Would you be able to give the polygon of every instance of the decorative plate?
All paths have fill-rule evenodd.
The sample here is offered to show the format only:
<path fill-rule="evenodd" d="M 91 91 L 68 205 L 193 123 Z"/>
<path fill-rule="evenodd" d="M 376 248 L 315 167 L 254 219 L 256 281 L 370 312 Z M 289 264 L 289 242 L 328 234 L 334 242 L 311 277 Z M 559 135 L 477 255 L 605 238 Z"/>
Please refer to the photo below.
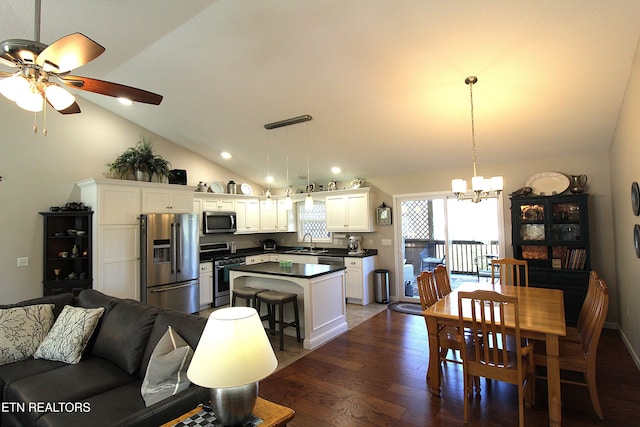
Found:
<path fill-rule="evenodd" d="M 631 188 L 631 200 L 633 213 L 637 216 L 640 215 L 640 188 L 637 182 L 633 182 Z"/>
<path fill-rule="evenodd" d="M 251 186 L 249 184 L 245 183 L 242 183 L 240 187 L 242 194 L 247 195 L 251 195 L 253 191 Z"/>
<path fill-rule="evenodd" d="M 357 178 L 356 178 L 352 180 L 351 183 L 352 188 L 355 189 L 359 188 L 362 184 L 362 180 Z"/>
<path fill-rule="evenodd" d="M 222 182 L 218 182 L 214 181 L 210 183 L 209 190 L 207 191 L 214 193 L 223 193 L 225 192 L 224 188 L 224 184 Z"/>
<path fill-rule="evenodd" d="M 564 192 L 569 188 L 570 182 L 569 178 L 562 173 L 554 172 L 541 172 L 528 178 L 526 182 L 526 187 L 531 187 L 533 192 L 541 196 L 545 196 L 558 195 Z"/>
<path fill-rule="evenodd" d="M 333 180 L 329 182 L 327 186 L 328 190 L 329 191 L 333 191 L 337 189 L 337 182 L 334 180 Z"/>
<path fill-rule="evenodd" d="M 634 228 L 634 232 L 633 232 L 635 252 L 637 257 L 640 258 L 640 225 L 635 223 Z"/>

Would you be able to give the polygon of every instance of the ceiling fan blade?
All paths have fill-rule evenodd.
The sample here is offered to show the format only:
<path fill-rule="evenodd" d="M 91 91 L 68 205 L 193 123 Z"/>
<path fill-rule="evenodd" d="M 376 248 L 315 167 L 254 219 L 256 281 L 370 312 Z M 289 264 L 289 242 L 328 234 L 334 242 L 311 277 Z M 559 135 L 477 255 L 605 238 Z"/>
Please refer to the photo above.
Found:
<path fill-rule="evenodd" d="M 104 47 L 80 33 L 74 33 L 59 39 L 44 49 L 36 58 L 36 63 L 42 67 L 46 71 L 58 73 L 62 73 L 70 71 L 91 61 L 99 56 L 105 51 Z"/>
<path fill-rule="evenodd" d="M 60 79 L 64 84 L 70 87 L 109 96 L 120 98 L 126 98 L 132 101 L 137 102 L 158 105 L 162 102 L 163 96 L 144 90 L 106 81 L 84 77 L 68 75 Z"/>
<path fill-rule="evenodd" d="M 7 77 L 9 77 L 13 75 L 14 73 L 7 72 L 1 71 L 0 72 L 0 78 Z"/>
<path fill-rule="evenodd" d="M 63 110 L 56 110 L 60 113 L 65 115 L 70 114 L 74 114 L 81 113 L 81 110 L 79 106 L 75 101 L 72 105 Z M 51 105 L 50 102 L 49 105 Z"/>

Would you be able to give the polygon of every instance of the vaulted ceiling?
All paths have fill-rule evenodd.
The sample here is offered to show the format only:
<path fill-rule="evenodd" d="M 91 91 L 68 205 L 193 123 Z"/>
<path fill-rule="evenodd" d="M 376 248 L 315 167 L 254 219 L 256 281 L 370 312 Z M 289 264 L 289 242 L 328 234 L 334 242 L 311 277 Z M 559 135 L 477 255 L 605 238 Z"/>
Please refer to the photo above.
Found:
<path fill-rule="evenodd" d="M 407 174 L 429 168 L 471 165 L 471 145 L 469 89 L 463 80 L 471 74 L 479 77 L 474 92 L 478 160 L 484 174 L 498 173 L 490 165 L 507 161 L 516 151 L 522 158 L 559 156 L 579 150 L 602 149 L 610 144 L 640 32 L 640 0 L 538 0 L 527 2 L 508 0 L 481 1 L 389 0 L 189 0 L 42 0 L 41 42 L 48 44 L 65 35 L 79 31 L 106 47 L 106 53 L 73 73 L 147 89 L 165 95 L 161 106 L 135 105 L 126 109 L 110 97 L 74 92 L 178 144 L 191 149 L 264 186 L 267 167 L 276 180 L 275 187 L 284 187 L 287 156 L 291 183 L 302 185 L 310 156 L 311 180 L 322 184 L 333 178 L 328 168 L 335 165 L 343 169 L 337 180 Z M 3 0 L 0 5 L 0 40 L 14 38 L 33 39 L 34 5 L 28 0 Z M 308 123 L 267 131 L 263 124 L 305 114 L 314 116 Z M 218 153 L 228 150 L 234 158 L 222 162 Z"/>

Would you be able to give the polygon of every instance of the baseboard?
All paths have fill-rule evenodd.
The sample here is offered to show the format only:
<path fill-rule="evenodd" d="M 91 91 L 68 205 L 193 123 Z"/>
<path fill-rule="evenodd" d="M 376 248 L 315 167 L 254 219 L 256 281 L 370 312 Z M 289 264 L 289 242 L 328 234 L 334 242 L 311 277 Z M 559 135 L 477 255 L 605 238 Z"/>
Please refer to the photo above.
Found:
<path fill-rule="evenodd" d="M 623 341 L 633 360 L 639 370 L 640 370 L 640 359 L 637 354 L 632 347 L 630 342 L 625 335 L 623 330 L 618 327 L 621 336 Z"/>

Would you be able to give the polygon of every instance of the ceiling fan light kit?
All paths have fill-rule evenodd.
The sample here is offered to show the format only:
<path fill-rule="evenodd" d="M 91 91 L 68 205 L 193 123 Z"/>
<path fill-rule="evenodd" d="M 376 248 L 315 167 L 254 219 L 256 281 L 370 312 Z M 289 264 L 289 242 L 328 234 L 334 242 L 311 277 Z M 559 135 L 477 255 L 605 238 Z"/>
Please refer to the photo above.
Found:
<path fill-rule="evenodd" d="M 476 76 L 470 76 L 465 79 L 465 83 L 469 85 L 470 93 L 471 117 L 472 143 L 472 158 L 473 166 L 472 187 L 473 195 L 471 199 L 473 203 L 478 203 L 484 198 L 499 196 L 503 189 L 503 176 L 496 176 L 486 179 L 482 176 L 477 175 L 477 162 L 476 153 L 475 130 L 474 110 L 473 99 L 473 86 L 478 80 Z M 452 191 L 458 200 L 464 199 L 467 191 L 467 181 L 463 179 L 454 179 L 451 181 Z"/>
<path fill-rule="evenodd" d="M 81 33 L 75 33 L 62 37 L 49 46 L 40 42 L 40 26 L 41 0 L 36 0 L 34 34 L 36 40 L 11 39 L 0 42 L 0 65 L 18 69 L 17 72 L 0 71 L 0 93 L 23 109 L 36 113 L 42 111 L 47 103 L 62 114 L 75 114 L 81 112 L 74 96 L 52 79 L 54 79 L 69 87 L 118 98 L 126 98 L 131 101 L 159 105 L 163 96 L 151 92 L 115 83 L 78 76 L 70 76 L 69 72 L 95 59 L 104 52 L 105 48 Z M 38 129 L 34 126 L 34 133 Z"/>

